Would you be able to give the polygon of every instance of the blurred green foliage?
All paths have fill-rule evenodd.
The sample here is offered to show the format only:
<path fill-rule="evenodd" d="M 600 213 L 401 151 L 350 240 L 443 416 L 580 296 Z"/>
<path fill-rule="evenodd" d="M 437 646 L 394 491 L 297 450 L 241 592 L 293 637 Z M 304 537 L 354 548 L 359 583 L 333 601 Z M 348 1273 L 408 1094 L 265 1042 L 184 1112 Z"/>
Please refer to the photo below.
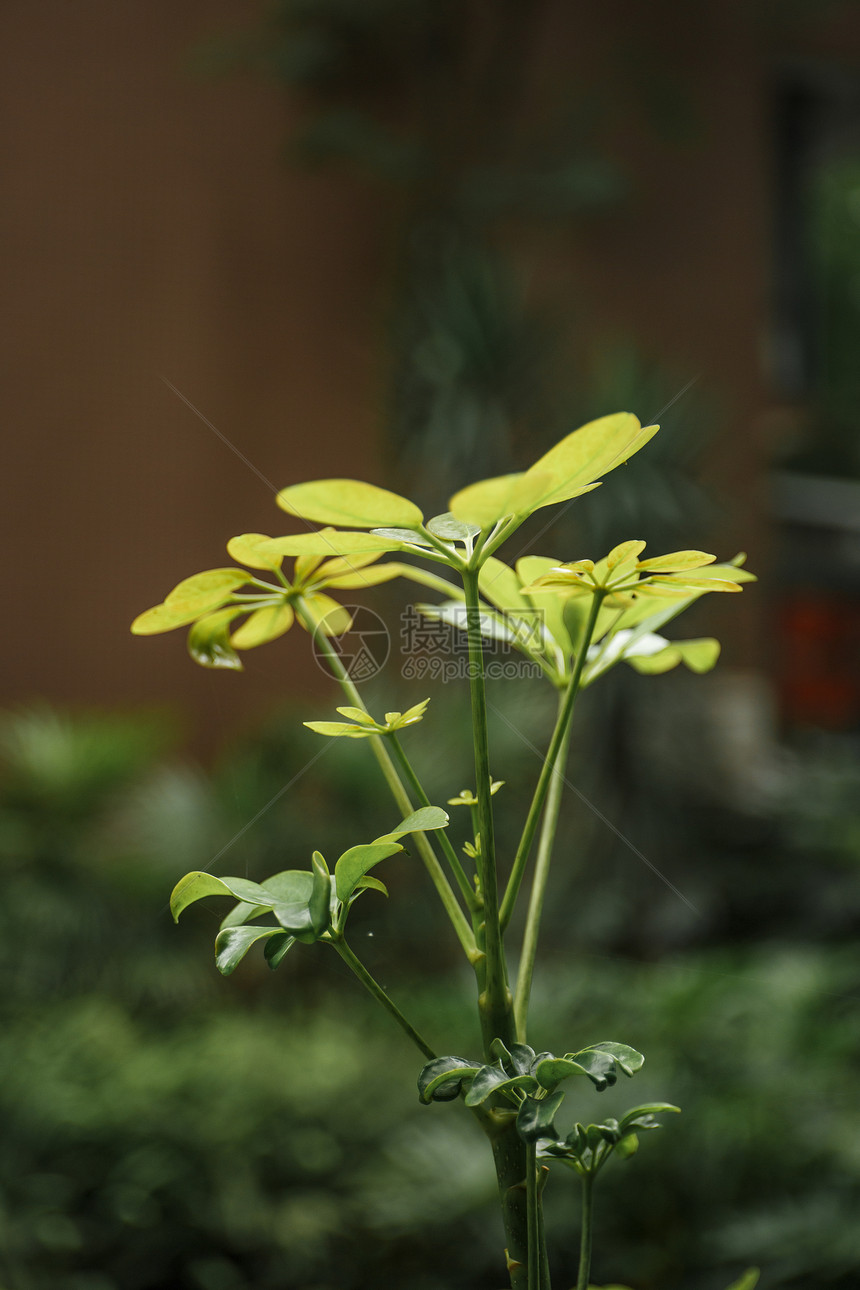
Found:
<path fill-rule="evenodd" d="M 318 747 L 309 734 L 276 722 L 207 775 L 166 754 L 167 733 L 151 720 L 64 716 L 41 710 L 6 716 L 0 728 L 0 845 L 3 879 L 0 950 L 5 985 L 0 1043 L 0 1284 L 7 1290 L 359 1290 L 382 1284 L 438 1290 L 497 1285 L 492 1168 L 476 1128 L 447 1108 L 419 1106 L 414 1087 L 418 1063 L 385 1016 L 377 1017 L 336 960 L 307 977 L 302 946 L 275 977 L 253 956 L 226 982 L 205 961 L 217 911 L 202 910 L 178 932 L 169 922 L 165 893 L 189 865 L 207 867 Z M 759 922 L 742 947 L 721 946 L 709 921 L 674 950 L 624 937 L 623 925 L 588 933 L 588 872 L 581 868 L 556 906 L 553 950 L 535 982 L 535 1032 L 548 1047 L 620 1033 L 647 1054 L 635 1100 L 669 1094 L 685 1113 L 608 1179 L 598 1215 L 599 1283 L 623 1278 L 637 1290 L 721 1290 L 746 1264 L 761 1263 L 763 1288 L 851 1290 L 860 1258 L 855 1216 L 860 1198 L 860 1114 L 847 1074 L 860 1061 L 858 835 L 834 832 L 788 780 L 791 813 L 734 862 L 760 875 Z M 379 800 L 360 748 L 341 741 L 300 780 L 230 846 L 230 867 L 259 877 L 288 843 L 291 856 L 353 832 Z M 363 915 L 364 955 L 380 979 L 397 963 L 432 968 L 431 982 L 403 988 L 411 1014 L 430 1040 L 470 1050 L 475 1038 L 420 882 L 407 864 L 392 873 L 392 896 L 405 920 L 399 943 L 384 938 L 385 903 Z M 855 888 L 840 887 L 841 923 L 810 935 L 784 915 L 800 865 L 824 884 L 847 871 Z M 548 1188 L 549 1230 L 571 1237 L 552 1257 L 572 1278 L 574 1185 L 561 1171 Z M 802 753 L 817 802 L 826 784 L 850 800 L 841 756 L 814 750 Z M 425 770 L 452 790 L 468 783 L 468 770 L 449 759 L 450 726 Z M 584 1119 L 619 1113 L 626 1089 L 584 1094 L 569 1114 Z M 700 887 L 727 881 L 724 858 Z M 622 902 L 620 920 L 637 919 Z"/>

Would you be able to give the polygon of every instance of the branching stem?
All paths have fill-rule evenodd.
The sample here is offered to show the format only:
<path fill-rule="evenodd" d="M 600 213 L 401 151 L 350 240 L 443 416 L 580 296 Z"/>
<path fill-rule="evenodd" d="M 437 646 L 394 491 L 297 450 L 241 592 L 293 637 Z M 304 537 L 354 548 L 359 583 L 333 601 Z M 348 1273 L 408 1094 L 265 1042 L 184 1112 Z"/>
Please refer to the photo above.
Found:
<path fill-rule="evenodd" d="M 425 834 L 418 833 L 414 835 L 416 847 L 469 961 L 474 962 L 477 955 L 477 948 L 474 935 L 432 847 Z M 352 705 L 366 712 L 367 708 L 336 651 L 307 610 L 301 597 L 297 597 L 295 603 L 296 614 L 311 634 L 336 679 Z M 391 793 L 404 818 L 413 812 L 414 806 L 407 793 L 381 736 L 369 736 L 369 742 Z"/>
<path fill-rule="evenodd" d="M 533 841 L 563 743 L 567 737 L 589 645 L 593 635 L 603 597 L 602 591 L 593 595 L 589 615 L 578 651 L 575 666 L 561 705 L 556 723 L 532 801 L 501 906 L 500 916 L 502 929 L 506 928 L 510 920 L 528 861 Z"/>
<path fill-rule="evenodd" d="M 466 903 L 471 912 L 479 909 L 480 905 L 473 888 L 447 835 L 447 830 L 436 830 L 436 836 Z M 396 734 L 392 733 L 387 737 L 406 780 L 413 792 L 420 806 L 427 806 L 431 804 L 423 787 Z"/>
<path fill-rule="evenodd" d="M 388 1012 L 408 1037 L 429 1061 L 436 1057 L 435 1053 L 400 1011 L 388 995 L 357 957 L 342 938 L 330 940 L 332 946 L 366 989 Z"/>

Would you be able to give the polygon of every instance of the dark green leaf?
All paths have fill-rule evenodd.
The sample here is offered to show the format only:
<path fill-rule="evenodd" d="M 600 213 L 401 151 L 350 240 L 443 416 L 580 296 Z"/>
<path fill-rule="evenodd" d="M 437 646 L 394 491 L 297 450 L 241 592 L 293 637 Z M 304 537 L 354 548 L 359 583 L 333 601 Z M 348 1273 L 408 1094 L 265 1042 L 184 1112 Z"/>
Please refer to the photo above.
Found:
<path fill-rule="evenodd" d="M 571 1076 L 578 1075 L 587 1075 L 588 1071 L 583 1066 L 568 1058 L 556 1058 L 552 1056 L 536 1060 L 533 1072 L 541 1086 L 548 1090 L 553 1090 L 559 1082 Z"/>
<path fill-rule="evenodd" d="M 588 1052 L 601 1052 L 609 1054 L 626 1075 L 631 1076 L 643 1067 L 645 1058 L 641 1053 L 627 1045 L 611 1041 L 602 1041 L 594 1045 L 590 1045 L 579 1053 L 573 1055 L 575 1060 L 582 1061 L 584 1054 Z"/>
<path fill-rule="evenodd" d="M 537 1080 L 531 1075 L 519 1075 L 511 1077 L 496 1064 L 482 1066 L 476 1075 L 468 1092 L 465 1101 L 467 1106 L 478 1106 L 494 1093 L 509 1093 L 516 1089 L 521 1089 L 531 1093 L 539 1088 Z"/>
<path fill-rule="evenodd" d="M 458 1097 L 464 1082 L 468 1081 L 480 1069 L 477 1065 L 467 1060 L 452 1056 L 435 1058 L 426 1065 L 420 1073 L 418 1081 L 419 1099 L 428 1105 L 431 1101 L 451 1101 Z"/>
<path fill-rule="evenodd" d="M 284 933 L 279 937 L 273 937 L 267 941 L 264 950 L 264 955 L 269 967 L 273 970 L 277 968 L 290 948 L 296 943 L 296 938 Z"/>
<path fill-rule="evenodd" d="M 528 1142 L 534 1142 L 541 1138 L 554 1138 L 556 1134 L 553 1120 L 564 1098 L 564 1091 L 559 1091 L 540 1101 L 527 1095 L 519 1109 L 516 1121 L 516 1128 L 521 1138 Z"/>
<path fill-rule="evenodd" d="M 620 1126 L 623 1130 L 630 1128 L 646 1128 L 657 1127 L 656 1122 L 653 1122 L 652 1117 L 657 1114 L 672 1113 L 680 1113 L 680 1108 L 671 1104 L 658 1102 L 639 1105 L 630 1109 L 621 1117 Z"/>

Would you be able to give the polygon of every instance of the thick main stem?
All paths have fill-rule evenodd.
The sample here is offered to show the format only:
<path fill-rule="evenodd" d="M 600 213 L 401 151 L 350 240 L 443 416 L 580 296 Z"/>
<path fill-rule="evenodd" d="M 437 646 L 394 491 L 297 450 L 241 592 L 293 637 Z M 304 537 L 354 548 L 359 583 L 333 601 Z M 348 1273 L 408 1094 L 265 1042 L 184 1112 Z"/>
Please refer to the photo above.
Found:
<path fill-rule="evenodd" d="M 591 1173 L 582 1175 L 582 1222 L 580 1242 L 580 1257 L 576 1290 L 588 1290 L 590 1278 L 592 1243 L 593 1191 L 594 1178 Z"/>
<path fill-rule="evenodd" d="M 463 572 L 467 617 L 469 660 L 469 673 L 480 841 L 477 864 L 484 909 L 484 927 L 483 946 L 486 957 L 484 986 L 479 999 L 479 1005 L 486 1060 L 492 1061 L 491 1045 L 494 1038 L 499 1038 L 509 1047 L 514 1040 L 512 997 L 508 984 L 500 921 L 489 753 L 487 710 L 484 676 L 483 644 L 480 628 L 478 573 L 472 569 Z"/>
<path fill-rule="evenodd" d="M 480 842 L 477 865 L 484 910 L 484 921 L 476 930 L 476 938 L 486 958 L 476 967 L 480 984 L 479 1011 L 486 1061 L 492 1061 L 491 1043 L 497 1037 L 509 1048 L 514 1039 L 512 998 L 508 985 L 500 923 L 489 758 L 487 714 L 477 572 L 470 570 L 463 573 L 467 616 L 470 686 Z M 508 1270 L 513 1290 L 528 1290 L 530 1250 L 527 1186 L 528 1170 L 526 1146 L 516 1130 L 514 1115 L 504 1115 L 491 1138 L 507 1247 Z"/>

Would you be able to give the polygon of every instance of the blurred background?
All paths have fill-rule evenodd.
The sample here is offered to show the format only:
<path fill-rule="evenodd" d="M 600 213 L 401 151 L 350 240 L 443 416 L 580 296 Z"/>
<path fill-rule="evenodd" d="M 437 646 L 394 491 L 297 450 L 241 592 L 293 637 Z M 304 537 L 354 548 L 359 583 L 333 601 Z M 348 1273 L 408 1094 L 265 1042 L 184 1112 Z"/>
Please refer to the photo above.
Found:
<path fill-rule="evenodd" d="M 595 1277 L 645 1290 L 722 1290 L 745 1265 L 761 1265 L 763 1288 L 853 1290 L 860 1282 L 860 1113 L 855 1092 L 860 1049 L 860 441 L 860 6 L 835 0 L 613 0 L 598 7 L 555 0 L 184 0 L 184 4 L 7 0 L 0 10 L 5 466 L 10 627 L 0 737 L 0 955 L 4 981 L 0 1055 L 0 1290 L 469 1290 L 501 1284 L 491 1165 L 482 1140 L 457 1107 L 418 1107 L 415 1057 L 325 953 L 299 947 L 274 977 L 253 954 L 225 981 L 211 963 L 219 910 L 195 910 L 174 930 L 165 905 L 172 883 L 191 867 L 261 878 L 375 835 L 392 814 L 360 742 L 326 747 L 300 724 L 339 702 L 298 632 L 247 656 L 243 674 L 197 669 L 178 635 L 132 639 L 128 622 L 191 572 L 223 564 L 232 534 L 288 530 L 272 492 L 301 479 L 348 474 L 387 483 L 438 513 L 456 486 L 523 465 L 588 418 L 624 408 L 664 427 L 651 447 L 539 534 L 539 552 L 573 560 L 638 536 L 656 553 L 686 545 L 748 560 L 760 583 L 695 608 L 681 634 L 718 634 L 724 653 L 712 676 L 613 674 L 582 700 L 535 999 L 537 1046 L 564 1050 L 611 1035 L 647 1053 L 637 1085 L 576 1103 L 586 1121 L 658 1097 L 685 1111 L 608 1176 L 599 1204 Z M 438 1050 L 475 1052 L 468 983 L 419 873 L 390 871 L 392 898 L 357 910 L 358 949 Z M 525 679 L 493 689 L 501 838 L 517 828 L 538 772 L 530 743 L 547 740 L 553 697 Z M 471 783 L 462 683 L 438 688 L 413 750 L 434 801 Z M 574 1179 L 556 1177 L 547 1198 L 558 1286 L 575 1280 Z M 402 677 L 395 640 L 388 676 L 367 683 L 370 707 L 400 708 L 427 696 L 427 682 Z M 395 582 L 371 601 L 396 624 L 405 593 Z"/>

